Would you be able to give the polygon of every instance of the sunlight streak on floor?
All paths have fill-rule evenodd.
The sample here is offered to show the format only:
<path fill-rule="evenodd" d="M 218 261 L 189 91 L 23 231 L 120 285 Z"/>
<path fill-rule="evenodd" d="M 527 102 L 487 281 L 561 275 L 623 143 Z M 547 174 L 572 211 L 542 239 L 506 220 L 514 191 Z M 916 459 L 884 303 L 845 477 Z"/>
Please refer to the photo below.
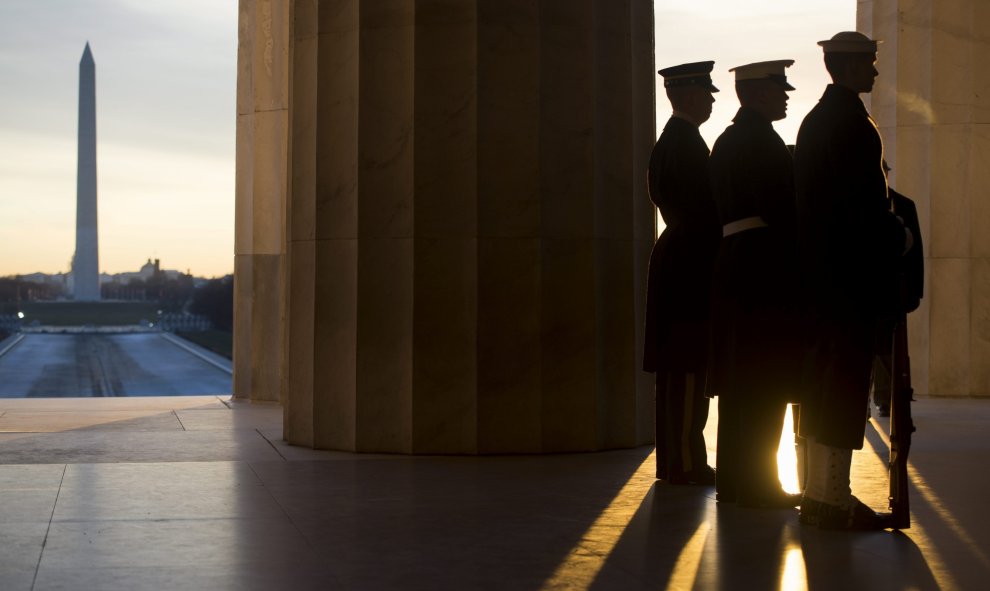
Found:
<path fill-rule="evenodd" d="M 612 500 L 608 507 L 604 509 L 548 580 L 543 585 L 542 589 L 561 589 L 572 588 L 574 580 L 594 580 L 595 574 L 600 571 L 625 531 L 650 488 L 655 482 L 656 451 L 648 455 Z"/>
<path fill-rule="evenodd" d="M 808 587 L 808 582 L 802 547 L 798 544 L 792 543 L 787 549 L 785 553 L 784 562 L 779 588 L 782 591 L 807 591 Z"/>
<path fill-rule="evenodd" d="M 596 519 L 543 586 L 545 590 L 571 588 L 575 581 L 593 581 L 609 559 L 655 481 L 654 472 L 655 454 L 649 454 Z M 680 550 L 666 585 L 666 589 L 691 589 L 698 584 L 706 545 L 716 524 L 711 514 L 699 523 L 693 534 Z M 909 476 L 913 487 L 951 532 L 968 546 L 984 567 L 990 568 L 990 559 L 945 506 L 913 466 L 909 466 Z M 932 544 L 930 535 L 918 520 L 914 520 L 910 529 L 901 532 L 914 541 L 938 586 L 947 589 L 959 588 L 940 550 Z M 779 477 L 783 488 L 789 492 L 799 493 L 797 456 L 794 444 L 793 416 L 790 406 L 786 414 L 777 453 Z M 786 544 L 780 565 L 779 588 L 783 590 L 806 591 L 809 587 L 807 567 L 801 544 L 793 540 Z M 887 468 L 883 459 L 888 451 L 880 447 L 875 452 L 856 456 L 874 466 L 867 471 L 881 479 Z M 881 424 L 872 418 L 871 424 L 889 449 L 889 439 Z M 882 445 L 876 438 L 866 438 L 870 446 Z"/>
<path fill-rule="evenodd" d="M 680 552 L 667 585 L 667 590 L 688 590 L 693 589 L 697 576 L 708 535 L 712 529 L 712 525 L 706 520 L 699 524 L 698 528 Z"/>
<path fill-rule="evenodd" d="M 902 532 L 915 541 L 931 572 L 942 589 L 959 589 L 944 560 L 934 545 L 924 541 L 932 539 L 926 532 L 923 526 L 912 515 L 911 528 Z M 969 547 L 987 564 L 987 559 L 977 545 L 947 509 L 943 506 L 924 480 L 909 462 L 908 470 L 909 480 L 924 499 L 954 533 L 966 542 Z M 888 456 L 890 445 L 889 436 L 884 427 L 874 418 L 870 418 L 869 423 L 879 435 L 886 446 L 887 450 L 879 450 L 869 456 L 885 471 L 888 467 L 881 458 Z M 868 445 L 873 445 L 867 437 L 866 441 Z"/>

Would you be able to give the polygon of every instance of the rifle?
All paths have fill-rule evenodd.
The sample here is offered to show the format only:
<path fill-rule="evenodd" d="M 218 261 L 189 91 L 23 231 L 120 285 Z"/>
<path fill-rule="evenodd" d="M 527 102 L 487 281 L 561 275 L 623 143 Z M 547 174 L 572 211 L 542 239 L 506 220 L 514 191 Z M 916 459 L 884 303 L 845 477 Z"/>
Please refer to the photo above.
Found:
<path fill-rule="evenodd" d="M 908 350 L 907 329 L 907 314 L 904 304 L 905 281 L 902 273 L 901 280 L 901 300 L 894 330 L 891 372 L 890 428 L 889 480 L 889 506 L 891 513 L 888 527 L 895 529 L 906 529 L 910 527 L 910 517 L 908 491 L 908 459 L 912 435 L 915 430 L 911 412 L 911 402 L 913 398 Z"/>

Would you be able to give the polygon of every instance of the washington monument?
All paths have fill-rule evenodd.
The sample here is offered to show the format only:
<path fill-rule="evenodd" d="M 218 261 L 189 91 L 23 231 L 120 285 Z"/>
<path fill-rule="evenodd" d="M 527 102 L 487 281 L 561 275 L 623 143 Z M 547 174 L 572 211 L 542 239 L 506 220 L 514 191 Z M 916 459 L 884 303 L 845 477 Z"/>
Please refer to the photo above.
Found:
<path fill-rule="evenodd" d="M 79 71 L 79 107 L 78 130 L 76 246 L 72 264 L 74 300 L 91 301 L 100 299 L 98 263 L 96 140 L 95 63 L 87 42 L 80 62 Z"/>

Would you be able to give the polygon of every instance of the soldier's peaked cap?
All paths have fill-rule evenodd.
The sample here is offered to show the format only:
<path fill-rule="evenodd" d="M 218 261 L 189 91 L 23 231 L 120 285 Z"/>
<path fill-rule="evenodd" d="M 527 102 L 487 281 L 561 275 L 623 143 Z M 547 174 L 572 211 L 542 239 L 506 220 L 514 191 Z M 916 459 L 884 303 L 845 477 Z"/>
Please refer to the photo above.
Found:
<path fill-rule="evenodd" d="M 658 74 L 664 78 L 664 88 L 686 86 L 699 86 L 712 92 L 717 92 L 720 90 L 714 86 L 710 75 L 714 65 L 714 61 L 707 61 L 703 62 L 696 62 L 683 64 L 669 67 L 659 70 Z"/>
<path fill-rule="evenodd" d="M 876 53 L 878 45 L 881 41 L 874 40 L 861 33 L 853 31 L 846 31 L 835 34 L 831 39 L 818 42 L 818 45 L 823 47 L 824 53 Z"/>
<path fill-rule="evenodd" d="M 778 83 L 786 90 L 796 90 L 787 81 L 785 69 L 793 65 L 794 60 L 776 60 L 770 61 L 758 62 L 735 67 L 728 71 L 735 73 L 735 81 L 738 82 L 748 80 L 771 80 Z"/>

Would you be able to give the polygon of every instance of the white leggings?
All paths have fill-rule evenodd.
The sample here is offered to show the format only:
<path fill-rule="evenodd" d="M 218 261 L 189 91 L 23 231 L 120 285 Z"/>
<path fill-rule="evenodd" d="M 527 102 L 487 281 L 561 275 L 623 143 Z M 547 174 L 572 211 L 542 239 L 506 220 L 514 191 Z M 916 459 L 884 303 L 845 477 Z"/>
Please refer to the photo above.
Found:
<path fill-rule="evenodd" d="M 850 485 L 850 473 L 852 453 L 851 449 L 832 447 L 818 443 L 813 440 L 807 440 L 807 479 L 805 497 L 835 506 L 847 507 L 853 503 Z"/>

